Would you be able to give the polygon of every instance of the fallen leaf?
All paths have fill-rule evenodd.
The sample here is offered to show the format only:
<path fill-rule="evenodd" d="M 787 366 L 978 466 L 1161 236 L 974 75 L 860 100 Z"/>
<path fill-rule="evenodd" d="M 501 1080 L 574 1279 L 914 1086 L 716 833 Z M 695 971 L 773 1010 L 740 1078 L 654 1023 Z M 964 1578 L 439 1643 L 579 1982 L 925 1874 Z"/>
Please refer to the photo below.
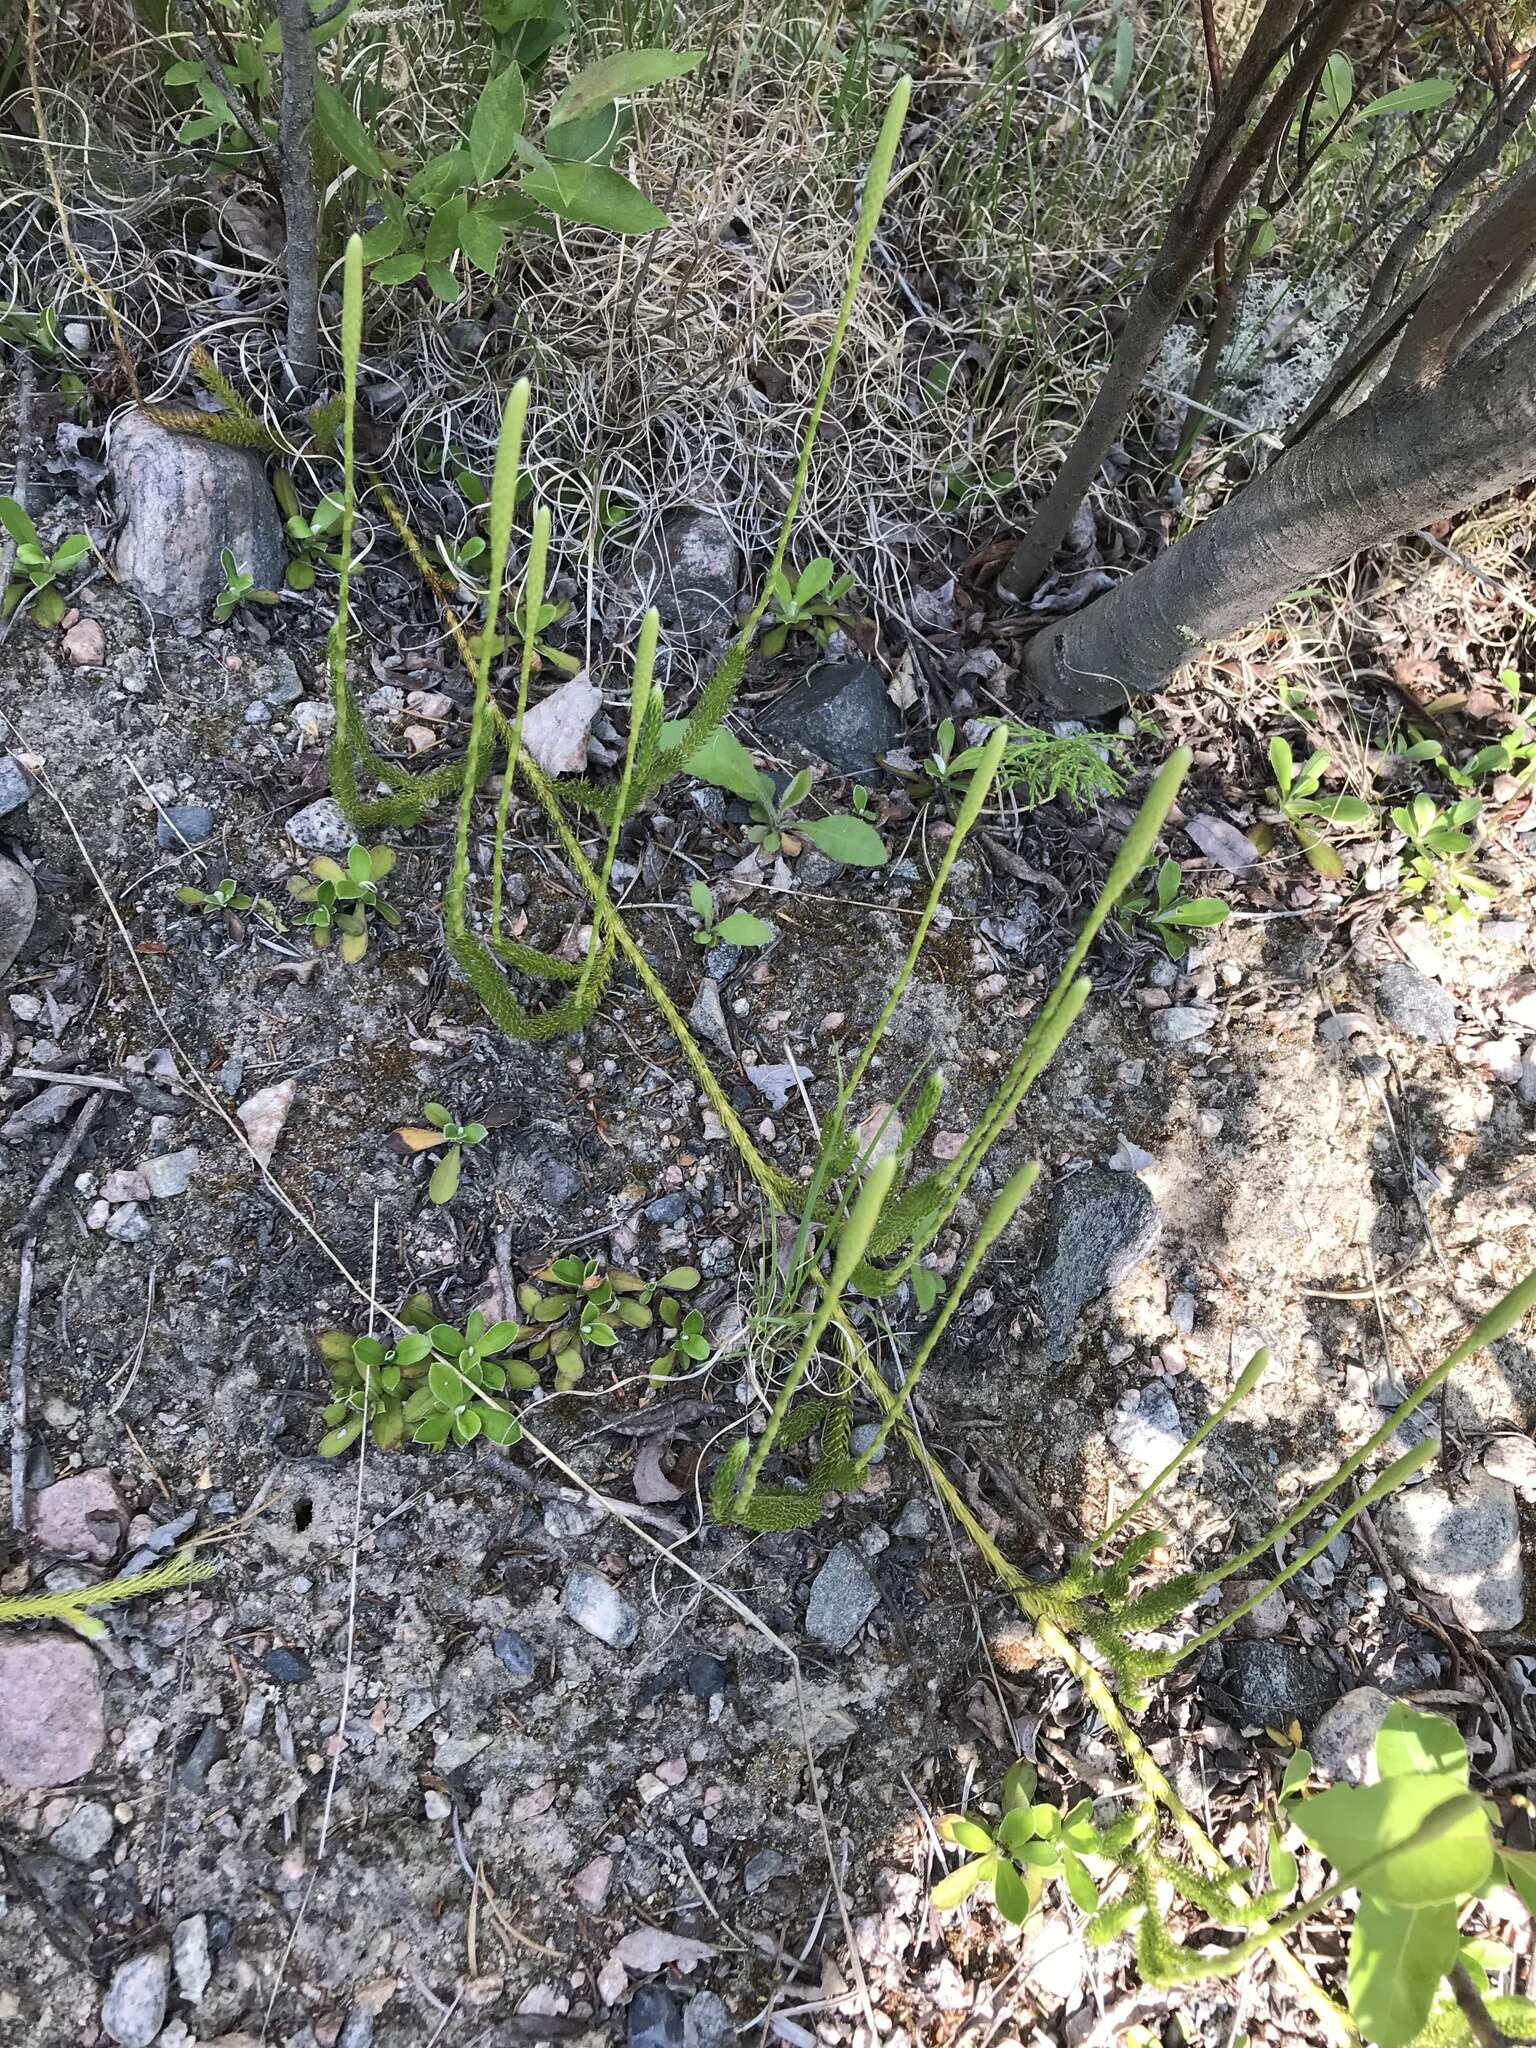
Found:
<path fill-rule="evenodd" d="M 245 1129 L 251 1152 L 258 1166 L 265 1169 L 269 1165 L 284 1128 L 296 1094 L 296 1080 L 289 1078 L 259 1091 L 238 1108 L 237 1115 Z"/>
<path fill-rule="evenodd" d="M 393 1135 L 403 1143 L 411 1153 L 417 1153 L 428 1150 L 445 1142 L 443 1131 L 432 1127 L 417 1127 L 408 1126 L 398 1128 Z"/>
<path fill-rule="evenodd" d="M 1118 1146 L 1107 1162 L 1110 1170 L 1139 1174 L 1154 1166 L 1156 1161 L 1154 1156 L 1120 1133 Z"/>
<path fill-rule="evenodd" d="M 623 1968 L 637 1973 L 658 1971 L 674 1964 L 685 1972 L 718 1954 L 713 1944 L 653 1928 L 642 1928 L 623 1937 L 611 1952 L 610 1961 L 619 1963 Z"/>
<path fill-rule="evenodd" d="M 634 1468 L 633 1483 L 635 1497 L 638 1502 L 650 1504 L 669 1503 L 683 1498 L 682 1490 L 672 1483 L 663 1469 L 662 1459 L 671 1439 L 666 1436 L 654 1436 L 645 1440 L 640 1447 Z"/>
<path fill-rule="evenodd" d="M 587 763 L 587 740 L 593 723 L 602 707 L 602 693 L 581 673 L 568 679 L 525 714 L 522 730 L 522 744 L 539 768 L 549 775 L 583 771 Z"/>
<path fill-rule="evenodd" d="M 1229 823 L 1210 814 L 1201 814 L 1187 821 L 1184 830 L 1197 848 L 1225 871 L 1234 875 L 1246 872 L 1258 858 L 1257 850 L 1247 836 Z"/>
<path fill-rule="evenodd" d="M 909 647 L 901 653 L 887 687 L 887 696 L 895 707 L 902 710 L 912 709 L 917 703 L 919 694 L 915 662 Z"/>
<path fill-rule="evenodd" d="M 748 1066 L 744 1069 L 747 1079 L 770 1103 L 774 1110 L 783 1110 L 791 1091 L 799 1081 L 808 1081 L 814 1078 L 810 1069 L 791 1062 Z"/>

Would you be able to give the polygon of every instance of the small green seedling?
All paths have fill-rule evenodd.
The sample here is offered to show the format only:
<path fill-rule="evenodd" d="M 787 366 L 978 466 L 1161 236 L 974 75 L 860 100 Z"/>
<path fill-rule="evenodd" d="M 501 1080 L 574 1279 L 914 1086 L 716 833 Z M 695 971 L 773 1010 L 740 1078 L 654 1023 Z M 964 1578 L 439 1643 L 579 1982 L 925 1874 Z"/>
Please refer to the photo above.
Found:
<path fill-rule="evenodd" d="M 444 1205 L 451 1201 L 460 1184 L 463 1149 L 478 1146 L 489 1135 L 483 1123 L 472 1121 L 461 1124 L 440 1104 L 428 1101 L 423 1108 L 423 1115 L 438 1134 L 438 1143 L 447 1145 L 447 1149 L 435 1164 L 429 1184 L 429 1198 L 434 1204 Z"/>
<path fill-rule="evenodd" d="M 849 573 L 834 579 L 832 562 L 825 558 L 813 559 L 792 583 L 781 568 L 770 573 L 766 594 L 776 622 L 762 635 L 761 652 L 770 658 L 782 652 L 791 631 L 812 633 L 818 645 L 824 648 L 833 628 L 844 623 L 836 607 L 852 586 L 853 577 Z"/>
<path fill-rule="evenodd" d="M 946 717 L 936 729 L 934 750 L 924 759 L 919 776 L 908 779 L 916 796 L 925 801 L 940 793 L 948 807 L 957 808 L 964 800 L 973 774 L 986 752 L 987 739 L 1000 722 L 1009 736 L 994 779 L 994 789 L 1011 794 L 1028 809 L 1060 797 L 1078 810 L 1097 797 L 1122 795 L 1125 783 L 1122 767 L 1127 745 L 1119 736 L 1096 733 L 1055 734 L 1013 721 L 991 721 L 982 740 L 957 750 L 955 720 Z"/>
<path fill-rule="evenodd" d="M 1482 748 L 1459 768 L 1439 742 L 1414 730 L 1412 743 L 1396 748 L 1402 759 L 1414 764 L 1434 764 L 1457 789 L 1469 790 L 1500 776 L 1514 776 L 1517 790 L 1536 780 L 1536 725 L 1528 708 L 1531 699 L 1522 690 L 1517 671 L 1512 669 L 1501 671 L 1497 682 L 1510 695 L 1513 724 L 1500 740 Z"/>
<path fill-rule="evenodd" d="M 1479 916 L 1482 903 L 1495 897 L 1498 890 L 1471 871 L 1470 859 L 1475 849 L 1482 804 L 1476 797 L 1464 797 L 1443 811 L 1422 791 L 1408 805 L 1392 808 L 1391 821 L 1405 837 L 1400 888 L 1403 895 L 1417 901 L 1427 923 L 1450 923 Z"/>
<path fill-rule="evenodd" d="M 226 586 L 214 599 L 214 618 L 219 623 L 227 622 L 239 606 L 248 602 L 271 607 L 279 602 L 276 592 L 255 586 L 253 575 L 239 567 L 231 550 L 224 548 L 220 554 L 220 564 Z"/>
<path fill-rule="evenodd" d="M 518 1442 L 521 1428 L 502 1398 L 508 1390 L 530 1391 L 537 1386 L 537 1375 L 524 1363 L 500 1359 L 518 1338 L 518 1325 L 507 1321 L 489 1324 L 479 1312 L 472 1313 L 464 1332 L 434 1320 L 429 1298 L 419 1293 L 407 1303 L 400 1317 L 408 1329 L 393 1343 L 340 1330 L 323 1331 L 318 1342 L 336 1395 L 322 1413 L 328 1428 L 318 1447 L 321 1456 L 338 1457 L 358 1440 L 367 1419 L 372 1441 L 381 1449 L 395 1448 L 406 1438 L 440 1450 L 451 1437 L 462 1446 L 480 1435 L 503 1446 Z"/>
<path fill-rule="evenodd" d="M 435 543 L 439 555 L 464 596 L 475 599 L 483 598 L 487 542 L 482 536 L 472 535 L 461 542 L 453 543 L 440 536 L 436 536 Z"/>
<path fill-rule="evenodd" d="M 650 1382 L 653 1387 L 662 1385 L 681 1362 L 702 1363 L 710 1357 L 712 1348 L 706 1333 L 703 1315 L 699 1310 L 685 1307 L 671 1292 L 660 1295 L 656 1314 L 666 1334 L 651 1366 Z M 675 1286 L 690 1287 L 697 1283 L 698 1275 L 692 1268 L 682 1268 L 662 1277 L 655 1287 Z"/>
<path fill-rule="evenodd" d="M 302 875 L 289 878 L 289 892 L 299 901 L 312 907 L 301 922 L 309 927 L 316 947 L 328 948 L 333 931 L 339 935 L 341 956 L 349 965 L 363 959 L 368 947 L 367 915 L 371 911 L 392 927 L 398 927 L 402 917 L 379 894 L 378 885 L 391 871 L 396 860 L 393 851 L 382 846 L 369 849 L 357 844 L 349 849 L 345 868 L 329 856 L 317 856 L 309 866 L 315 881 L 307 882 Z"/>
<path fill-rule="evenodd" d="M 708 886 L 701 881 L 694 881 L 689 892 L 691 907 L 702 923 L 693 935 L 696 945 L 709 946 L 721 943 L 742 947 L 760 947 L 771 943 L 777 935 L 775 927 L 769 922 L 745 911 L 738 910 L 717 921 L 715 900 Z"/>
<path fill-rule="evenodd" d="M 1307 862 L 1316 873 L 1333 880 L 1344 876 L 1344 865 L 1337 851 L 1315 828 L 1315 821 L 1346 827 L 1370 827 L 1376 822 L 1374 810 L 1361 799 L 1347 795 L 1319 796 L 1323 775 L 1332 758 L 1327 751 L 1317 750 L 1298 768 L 1290 744 L 1278 735 L 1270 741 L 1269 758 L 1275 781 L 1266 794 L 1281 812 Z M 1272 835 L 1262 832 L 1254 837 L 1264 851 Z"/>
<path fill-rule="evenodd" d="M 336 550 L 336 535 L 342 518 L 343 506 L 340 497 L 330 492 L 323 494 L 313 512 L 307 515 L 302 510 L 293 484 L 286 472 L 279 471 L 274 479 L 274 492 L 285 518 L 285 530 L 296 553 L 284 573 L 288 588 L 301 591 L 314 587 L 318 565 L 339 569 L 340 557 Z"/>
<path fill-rule="evenodd" d="M 193 885 L 183 885 L 176 890 L 176 899 L 186 907 L 199 910 L 206 916 L 223 916 L 237 934 L 239 926 L 232 922 L 236 915 L 253 910 L 278 931 L 285 929 L 275 906 L 267 897 L 254 897 L 240 889 L 234 877 L 226 876 L 219 881 L 211 891 L 205 891 Z"/>
<path fill-rule="evenodd" d="M 556 1371 L 555 1392 L 568 1391 L 585 1375 L 587 1347 L 607 1351 L 619 1343 L 619 1329 L 644 1330 L 653 1325 L 653 1301 L 666 1331 L 679 1331 L 686 1320 L 685 1307 L 674 1298 L 698 1286 L 700 1275 L 694 1267 L 677 1267 L 650 1282 L 623 1270 L 602 1270 L 597 1261 L 568 1255 L 557 1259 L 517 1291 L 520 1311 L 529 1320 L 519 1340 L 529 1339 L 525 1356 L 533 1363 L 552 1361 Z M 686 1332 L 691 1340 L 702 1336 L 702 1322 L 699 1330 Z"/>
<path fill-rule="evenodd" d="M 772 778 L 755 766 L 742 743 L 722 726 L 687 759 L 687 772 L 735 795 L 748 804 L 751 814 L 748 835 L 764 854 L 779 854 L 787 834 L 809 841 L 830 858 L 851 866 L 875 867 L 886 864 L 889 852 L 873 825 L 864 816 L 838 815 L 807 819 L 792 816 L 812 788 L 812 771 L 803 769 L 789 783 L 782 796 L 776 794 Z M 663 728 L 662 745 L 676 744 L 682 725 L 675 723 Z"/>
<path fill-rule="evenodd" d="M 1172 960 L 1183 960 L 1190 944 L 1184 932 L 1219 925 L 1230 916 L 1230 906 L 1220 898 L 1204 897 L 1181 899 L 1182 867 L 1178 860 L 1168 857 L 1157 866 L 1152 890 L 1128 895 L 1122 901 L 1118 915 L 1127 929 L 1138 920 L 1157 932 Z"/>
<path fill-rule="evenodd" d="M 35 592 L 30 613 L 36 625 L 50 629 L 58 625 L 68 607 L 60 592 L 53 587 L 58 579 L 74 571 L 89 556 L 90 544 L 87 534 L 78 531 L 65 537 L 51 554 L 42 543 L 32 518 L 14 497 L 0 496 L 0 524 L 15 543 L 14 574 L 0 601 L 0 613 L 9 617 L 29 591 Z"/>
<path fill-rule="evenodd" d="M 1090 1914 L 1099 1910 L 1099 1891 L 1085 1859 L 1105 1860 L 1105 1840 L 1093 1823 L 1093 1802 L 1085 1798 L 1064 1815 L 1051 1805 L 1036 1801 L 1037 1773 L 1022 1759 L 1011 1767 L 1003 1779 L 1001 1819 L 994 1825 L 973 1814 L 943 1817 L 938 1825 L 941 1838 L 966 1851 L 970 1859 L 948 1872 L 931 1889 L 930 1902 L 940 1912 L 957 1906 L 979 1889 L 989 1890 L 1001 1916 L 1020 1925 L 1039 1907 L 1047 1882 L 1061 1879 L 1078 1908 Z"/>

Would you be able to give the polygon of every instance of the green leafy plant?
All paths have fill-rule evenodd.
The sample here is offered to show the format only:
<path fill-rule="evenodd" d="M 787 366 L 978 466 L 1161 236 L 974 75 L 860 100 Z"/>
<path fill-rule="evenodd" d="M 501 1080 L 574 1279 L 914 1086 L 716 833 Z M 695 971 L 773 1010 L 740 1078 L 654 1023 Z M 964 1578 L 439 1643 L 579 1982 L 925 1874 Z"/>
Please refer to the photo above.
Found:
<path fill-rule="evenodd" d="M 791 632 L 809 632 L 823 649 L 833 628 L 846 623 L 836 607 L 854 584 L 851 573 L 835 577 L 832 561 L 819 557 L 812 560 L 792 581 L 782 568 L 774 568 L 768 579 L 766 592 L 774 623 L 761 637 L 761 652 L 770 657 L 781 653 Z"/>
<path fill-rule="evenodd" d="M 1391 821 L 1404 836 L 1400 893 L 1417 902 L 1427 923 L 1449 923 L 1478 916 L 1482 904 L 1498 894 L 1494 887 L 1473 872 L 1471 863 L 1477 844 L 1477 828 L 1484 807 L 1477 797 L 1465 797 L 1443 810 L 1421 791 L 1407 805 L 1392 808 Z"/>
<path fill-rule="evenodd" d="M 702 922 L 693 935 L 696 945 L 711 946 L 720 943 L 742 947 L 760 947 L 771 943 L 778 934 L 771 923 L 745 911 L 738 910 L 721 919 L 717 919 L 715 899 L 707 885 L 700 880 L 690 885 L 689 898 L 694 913 Z"/>
<path fill-rule="evenodd" d="M 417 1294 L 402 1311 L 400 1333 L 392 1342 L 339 1330 L 324 1331 L 317 1342 L 333 1385 L 334 1397 L 321 1416 L 328 1427 L 317 1448 L 323 1457 L 341 1456 L 368 1427 L 371 1439 L 380 1449 L 392 1449 L 407 1438 L 439 1451 L 451 1439 L 465 1446 L 481 1435 L 502 1446 L 517 1443 L 521 1427 L 502 1397 L 510 1390 L 532 1390 L 539 1380 L 527 1365 L 502 1359 L 518 1337 L 518 1325 L 508 1321 L 489 1324 L 479 1312 L 472 1313 L 463 1332 L 433 1318 L 429 1298 Z"/>
<path fill-rule="evenodd" d="M 286 567 L 285 582 L 289 588 L 302 591 L 314 587 L 318 566 L 339 567 L 339 559 L 335 551 L 335 540 L 343 512 L 340 498 L 333 491 L 322 494 L 312 513 L 304 514 L 290 476 L 280 469 L 273 478 L 274 494 L 284 515 L 286 535 L 296 552 Z"/>
<path fill-rule="evenodd" d="M 1056 734 L 1013 721 L 988 721 L 984 738 L 957 750 L 955 721 L 946 717 L 936 729 L 934 748 L 924 761 L 917 781 L 919 795 L 941 794 L 951 802 L 962 800 L 984 755 L 987 735 L 1000 728 L 1007 736 L 993 785 L 999 792 L 1013 795 L 1029 809 L 1060 797 L 1079 810 L 1098 798 L 1123 794 L 1126 744 L 1119 736 L 1096 733 Z"/>
<path fill-rule="evenodd" d="M 1159 935 L 1171 959 L 1181 960 L 1188 951 L 1189 941 L 1185 934 L 1192 929 L 1210 928 L 1222 923 L 1230 916 L 1230 905 L 1221 899 L 1209 897 L 1181 898 L 1182 868 L 1180 861 L 1169 857 L 1156 866 L 1151 887 L 1124 897 L 1118 915 L 1128 930 L 1133 923 L 1140 921 Z"/>
<path fill-rule="evenodd" d="M 237 915 L 253 910 L 277 930 L 285 929 L 274 904 L 266 897 L 255 897 L 239 889 L 237 878 L 226 876 L 219 881 L 211 891 L 205 891 L 193 885 L 183 885 L 176 890 L 176 899 L 186 907 L 199 910 L 206 916 L 223 916 L 228 923 Z M 238 931 L 237 922 L 231 928 Z"/>
<path fill-rule="evenodd" d="M 747 834 L 765 855 L 780 853 L 787 835 L 808 841 L 829 857 L 849 865 L 872 867 L 883 865 L 889 858 L 888 849 L 867 817 L 845 814 L 806 819 L 794 816 L 813 786 L 813 772 L 807 768 L 794 775 L 780 796 L 770 775 L 756 767 L 743 744 L 728 731 L 720 727 L 688 759 L 688 773 L 733 793 L 748 805 L 751 816 Z M 663 743 L 678 728 L 662 727 Z"/>
<path fill-rule="evenodd" d="M 1114 1864 L 1136 1838 L 1136 1828 L 1112 1831 L 1109 1837 L 1095 1825 L 1093 1801 L 1084 1798 L 1063 1815 L 1055 1806 L 1037 1800 L 1038 1776 L 1033 1766 L 1021 1759 L 1008 1770 L 1002 1783 L 1000 1816 L 995 1822 L 976 1812 L 941 1817 L 937 1829 L 943 1840 L 967 1852 L 967 1859 L 934 1883 L 929 1902 L 939 1911 L 950 1910 L 978 1891 L 989 1892 L 1000 1915 L 1021 1925 L 1039 1908 L 1047 1883 L 1062 1881 L 1076 1906 L 1090 1915 L 1099 1909 L 1099 1892 L 1088 1865 Z"/>
<path fill-rule="evenodd" d="M 0 601 L 0 610 L 8 617 L 29 593 L 33 593 L 30 614 L 38 626 L 50 629 L 58 624 L 68 608 L 55 583 L 76 570 L 90 553 L 89 537 L 81 531 L 66 536 L 52 553 L 45 547 L 29 514 L 14 497 L 0 495 L 0 524 L 15 544 L 13 576 Z"/>
<path fill-rule="evenodd" d="M 240 568 L 232 551 L 225 547 L 220 553 L 220 565 L 225 587 L 215 596 L 213 608 L 215 620 L 225 624 L 240 606 L 248 602 L 269 607 L 279 602 L 276 592 L 255 586 L 253 574 Z"/>
<path fill-rule="evenodd" d="M 1298 768 L 1290 744 L 1280 735 L 1270 740 L 1269 760 L 1275 780 L 1267 793 L 1269 800 L 1280 810 L 1308 864 L 1319 874 L 1334 880 L 1344 875 L 1344 865 L 1337 851 L 1317 829 L 1317 823 L 1360 828 L 1374 826 L 1377 817 L 1369 804 L 1350 795 L 1319 796 L 1323 776 L 1333 757 L 1325 750 L 1316 750 Z M 1271 835 L 1262 831 L 1254 840 L 1265 851 Z"/>
<path fill-rule="evenodd" d="M 439 1146 L 447 1148 L 436 1162 L 429 1183 L 429 1198 L 434 1204 L 445 1205 L 452 1200 L 460 1184 L 464 1149 L 480 1145 L 488 1135 L 487 1126 L 477 1121 L 459 1122 L 440 1103 L 428 1102 L 423 1107 L 422 1114 L 430 1131 L 414 1128 L 402 1134 L 414 1149 L 426 1150 Z"/>
<path fill-rule="evenodd" d="M 685 1307 L 675 1298 L 696 1288 L 700 1277 L 695 1267 L 674 1267 L 652 1282 L 618 1269 L 604 1269 L 597 1260 L 568 1255 L 558 1258 L 518 1289 L 518 1308 L 527 1321 L 518 1343 L 530 1363 L 553 1362 L 556 1392 L 568 1391 L 586 1374 L 588 1349 L 608 1351 L 620 1344 L 620 1330 L 649 1330 L 654 1320 L 652 1303 L 658 1301 L 664 1328 L 677 1333 L 687 1319 Z M 669 1338 L 667 1348 L 676 1348 L 676 1338 Z"/>
<path fill-rule="evenodd" d="M 290 878 L 289 891 L 296 900 L 311 907 L 301 923 L 309 927 L 314 944 L 321 949 L 329 946 L 333 932 L 339 936 L 341 957 L 348 965 L 361 960 L 368 950 L 368 914 L 375 915 L 394 928 L 402 921 L 399 913 L 381 897 L 378 884 L 393 870 L 395 855 L 390 848 L 355 845 L 349 849 L 345 867 L 329 856 L 317 856 L 310 864 L 311 882 L 301 875 Z"/>
<path fill-rule="evenodd" d="M 662 1385 L 680 1364 L 702 1364 L 712 1355 L 712 1349 L 701 1310 L 683 1305 L 674 1293 L 662 1293 L 657 1304 L 657 1316 L 663 1331 L 662 1341 L 650 1367 L 650 1382 L 653 1387 Z M 697 1276 L 692 1268 L 682 1268 L 657 1283 L 658 1288 L 670 1284 L 675 1287 L 690 1276 L 696 1285 Z"/>
<path fill-rule="evenodd" d="M 1480 748 L 1460 767 L 1439 740 L 1410 727 L 1410 740 L 1395 747 L 1400 757 L 1413 764 L 1434 764 L 1458 790 L 1471 790 L 1497 777 L 1513 776 L 1518 790 L 1536 779 L 1536 725 L 1531 717 L 1529 694 L 1523 691 L 1517 670 L 1502 670 L 1497 681 L 1511 699 L 1511 723 L 1507 732 L 1497 741 Z"/>

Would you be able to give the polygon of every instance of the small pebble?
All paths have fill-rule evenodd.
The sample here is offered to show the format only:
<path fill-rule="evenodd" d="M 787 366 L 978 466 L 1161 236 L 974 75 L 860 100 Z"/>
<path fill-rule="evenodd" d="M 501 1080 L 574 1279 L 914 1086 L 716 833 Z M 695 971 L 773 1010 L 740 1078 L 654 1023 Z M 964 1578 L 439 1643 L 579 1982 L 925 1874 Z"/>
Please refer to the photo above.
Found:
<path fill-rule="evenodd" d="M 114 1210 L 106 1224 L 106 1236 L 123 1243 L 134 1244 L 142 1242 L 151 1235 L 151 1224 L 137 1202 L 129 1202 Z"/>
<path fill-rule="evenodd" d="M 286 1685 L 303 1684 L 313 1676 L 311 1663 L 301 1651 L 287 1645 L 273 1645 L 260 1658 L 261 1667 L 267 1676 L 276 1683 Z"/>
<path fill-rule="evenodd" d="M 248 703 L 244 713 L 244 723 L 255 728 L 270 723 L 271 713 L 269 706 L 260 699 Z"/>
<path fill-rule="evenodd" d="M 699 1653 L 689 1659 L 686 1671 L 688 1689 L 696 1699 L 707 1703 L 715 1694 L 725 1692 L 729 1683 L 729 1670 L 725 1660 L 711 1653 Z"/>
<path fill-rule="evenodd" d="M 493 1648 L 496 1658 L 513 1677 L 520 1680 L 532 1677 L 536 1666 L 536 1654 L 533 1647 L 522 1634 L 510 1629 L 497 1631 L 493 1641 Z"/>
<path fill-rule="evenodd" d="M 169 1953 L 164 1947 L 157 1946 L 144 1951 L 117 1966 L 101 2008 L 101 2026 L 118 2048 L 149 2048 L 164 2024 L 169 1991 L 170 1969 Z"/>
<path fill-rule="evenodd" d="M 640 1618 L 638 1609 L 598 1572 L 588 1568 L 579 1568 L 569 1575 L 562 1590 L 561 1603 L 566 1616 L 590 1634 L 611 1647 L 623 1649 L 633 1644 L 638 1633 Z"/>
<path fill-rule="evenodd" d="M 201 805 L 171 805 L 165 807 L 156 824 L 156 845 L 163 849 L 181 849 L 184 845 L 194 847 L 206 841 L 213 833 L 215 822 L 213 810 Z"/>

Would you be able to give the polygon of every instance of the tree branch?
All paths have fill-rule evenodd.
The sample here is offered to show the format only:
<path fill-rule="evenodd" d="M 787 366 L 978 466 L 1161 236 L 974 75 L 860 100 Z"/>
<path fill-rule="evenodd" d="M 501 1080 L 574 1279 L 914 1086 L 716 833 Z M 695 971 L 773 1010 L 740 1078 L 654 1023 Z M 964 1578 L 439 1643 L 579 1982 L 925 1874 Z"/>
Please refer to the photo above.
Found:
<path fill-rule="evenodd" d="M 1511 266 L 1524 261 L 1536 243 L 1536 157 L 1523 164 L 1493 201 L 1481 207 L 1441 256 L 1404 333 L 1383 386 L 1384 393 L 1395 396 L 1428 388 L 1446 374 L 1456 359 L 1458 337 L 1479 308 L 1502 283 Z"/>

